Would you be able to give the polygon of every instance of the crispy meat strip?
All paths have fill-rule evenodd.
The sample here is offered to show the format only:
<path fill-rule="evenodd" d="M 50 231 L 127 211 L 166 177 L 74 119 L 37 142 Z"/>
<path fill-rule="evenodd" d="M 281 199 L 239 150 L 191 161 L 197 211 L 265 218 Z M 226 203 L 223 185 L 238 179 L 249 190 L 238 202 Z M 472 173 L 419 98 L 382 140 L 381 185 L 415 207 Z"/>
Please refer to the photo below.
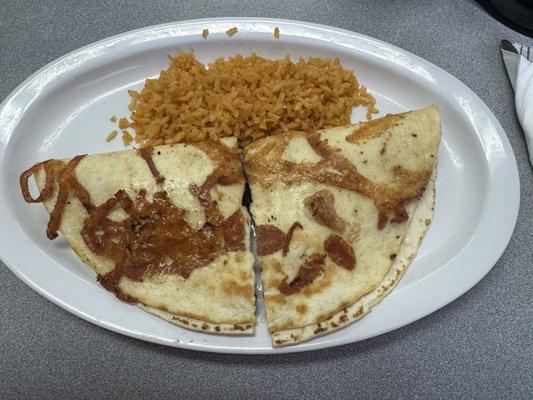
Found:
<path fill-rule="evenodd" d="M 278 288 L 281 293 L 285 295 L 290 295 L 300 291 L 304 287 L 311 283 L 323 272 L 325 256 L 322 254 L 312 254 L 305 263 L 301 265 L 295 278 L 288 284 L 286 278 L 282 281 Z"/>
<path fill-rule="evenodd" d="M 334 207 L 334 195 L 327 188 L 316 192 L 305 199 L 304 203 L 315 220 L 320 224 L 337 231 L 343 231 L 346 226 L 346 221 L 339 217 Z"/>
<path fill-rule="evenodd" d="M 335 234 L 330 234 L 324 243 L 324 248 L 328 256 L 338 265 L 348 270 L 354 270 L 356 263 L 356 259 L 354 251 L 351 245 L 347 242 L 340 236 Z"/>
<path fill-rule="evenodd" d="M 48 238 L 52 240 L 57 237 L 64 208 L 67 202 L 68 196 L 72 193 L 82 204 L 89 213 L 95 208 L 86 189 L 79 183 L 75 175 L 74 170 L 85 155 L 78 155 L 67 163 L 57 160 L 49 160 L 35 165 L 21 174 L 20 181 L 21 190 L 25 201 L 30 203 L 41 202 L 47 199 L 53 194 L 54 182 L 57 182 L 59 188 L 56 202 L 50 217 L 46 232 Z M 45 181 L 45 186 L 37 198 L 32 198 L 28 186 L 29 177 L 38 172 L 40 168 L 44 168 L 46 176 Z"/>
<path fill-rule="evenodd" d="M 139 148 L 138 153 L 146 162 L 149 168 L 152 175 L 158 184 L 162 183 L 165 179 L 160 173 L 157 169 L 154 162 L 152 157 L 153 153 L 153 147 L 145 147 L 140 149 Z"/>

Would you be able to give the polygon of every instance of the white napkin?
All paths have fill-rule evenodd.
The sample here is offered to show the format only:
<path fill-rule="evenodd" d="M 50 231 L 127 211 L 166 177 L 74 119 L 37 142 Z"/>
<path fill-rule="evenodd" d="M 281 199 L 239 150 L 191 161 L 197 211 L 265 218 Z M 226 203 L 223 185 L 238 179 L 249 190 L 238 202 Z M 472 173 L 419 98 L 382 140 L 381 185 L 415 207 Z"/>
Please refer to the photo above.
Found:
<path fill-rule="evenodd" d="M 515 107 L 518 118 L 524 132 L 529 153 L 530 162 L 533 167 L 533 63 L 523 56 L 513 52 L 502 49 L 502 54 L 509 78 L 515 92 Z M 513 44 L 518 52 L 521 45 Z"/>

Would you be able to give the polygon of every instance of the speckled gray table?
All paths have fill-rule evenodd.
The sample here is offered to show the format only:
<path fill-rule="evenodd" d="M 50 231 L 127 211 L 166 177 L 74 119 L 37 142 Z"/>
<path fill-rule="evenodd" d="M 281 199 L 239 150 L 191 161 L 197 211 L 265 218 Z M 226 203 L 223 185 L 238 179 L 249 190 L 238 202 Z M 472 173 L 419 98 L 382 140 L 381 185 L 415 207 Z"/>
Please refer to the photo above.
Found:
<path fill-rule="evenodd" d="M 42 298 L 17 279 L 3 264 L 0 268 L 0 398 L 170 398 L 271 398 L 280 399 L 301 397 L 326 398 L 428 399 L 432 398 L 533 399 L 533 234 L 533 172 L 527 160 L 525 143 L 513 109 L 512 91 L 506 77 L 498 46 L 502 37 L 517 41 L 531 41 L 498 23 L 471 1 L 394 1 L 386 2 L 317 0 L 297 3 L 288 0 L 204 1 L 151 0 L 147 1 L 54 1 L 0 0 L 0 100 L 29 75 L 49 61 L 81 46 L 120 32 L 169 21 L 218 16 L 252 16 L 297 19 L 336 26 L 370 35 L 406 49 L 434 63 L 459 78 L 476 92 L 495 114 L 508 134 L 516 156 L 520 173 L 522 203 L 516 229 L 508 248 L 493 270 L 472 290 L 445 308 L 409 326 L 379 337 L 347 346 L 303 354 L 272 356 L 239 356 L 196 353 L 146 343 L 101 329 L 70 314 Z"/>

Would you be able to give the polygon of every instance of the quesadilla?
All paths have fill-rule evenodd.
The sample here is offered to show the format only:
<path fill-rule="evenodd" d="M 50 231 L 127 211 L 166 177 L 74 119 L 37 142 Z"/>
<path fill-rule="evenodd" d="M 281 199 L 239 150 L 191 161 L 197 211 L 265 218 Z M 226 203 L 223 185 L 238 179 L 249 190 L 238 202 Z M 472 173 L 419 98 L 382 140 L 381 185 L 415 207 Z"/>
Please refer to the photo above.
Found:
<path fill-rule="evenodd" d="M 244 179 L 235 139 L 229 138 L 216 143 L 207 141 L 190 144 L 165 145 L 105 154 L 78 156 L 68 160 L 50 160 L 37 164 L 22 174 L 20 181 L 25 201 L 42 202 L 50 214 L 47 235 L 52 240 L 61 232 L 81 259 L 95 272 L 100 283 L 122 300 L 139 305 L 146 310 L 182 327 L 208 332 L 232 334 L 252 333 L 255 325 L 254 258 L 250 251 L 250 219 L 246 209 L 240 205 L 244 189 Z M 32 198 L 28 185 L 30 176 L 34 176 L 40 192 L 37 198 Z"/>
<path fill-rule="evenodd" d="M 251 211 L 257 236 L 257 254 L 261 265 L 267 323 L 275 347 L 289 345 L 340 328 L 362 317 L 395 286 L 415 254 L 433 215 L 435 171 L 437 153 L 441 135 L 438 109 L 433 106 L 424 109 L 389 116 L 369 122 L 310 133 L 297 132 L 263 138 L 252 143 L 244 150 L 244 165 L 252 196 Z"/>
<path fill-rule="evenodd" d="M 364 123 L 312 132 L 295 132 L 259 139 L 244 148 L 244 165 L 253 201 L 250 207 L 254 222 L 257 241 L 256 255 L 261 264 L 267 324 L 274 346 L 286 346 L 338 329 L 360 318 L 393 289 L 414 257 L 434 213 L 436 161 L 441 134 L 438 109 L 432 106 L 421 110 L 394 115 Z M 241 204 L 245 181 L 235 138 L 224 138 L 219 141 L 157 146 L 105 154 L 77 156 L 68 160 L 49 160 L 36 164 L 21 175 L 20 181 L 24 199 L 31 203 L 42 202 L 50 215 L 46 234 L 52 240 L 62 233 L 73 249 L 94 272 L 102 286 L 124 301 L 136 304 L 148 311 L 182 327 L 213 333 L 240 334 L 252 333 L 255 325 L 254 258 L 250 250 L 250 216 Z M 33 175 L 40 193 L 33 199 L 29 189 L 29 180 Z"/>

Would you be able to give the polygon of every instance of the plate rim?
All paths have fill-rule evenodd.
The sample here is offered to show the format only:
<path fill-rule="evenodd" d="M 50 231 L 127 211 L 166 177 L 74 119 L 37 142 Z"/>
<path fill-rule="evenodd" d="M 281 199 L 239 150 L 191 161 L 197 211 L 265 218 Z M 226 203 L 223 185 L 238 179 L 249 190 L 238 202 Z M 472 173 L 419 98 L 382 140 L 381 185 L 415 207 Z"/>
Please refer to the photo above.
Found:
<path fill-rule="evenodd" d="M 0 105 L 0 128 L 7 126 L 7 132 L 0 131 L 0 166 L 4 165 L 5 150 L 9 143 L 10 137 L 20 120 L 10 124 L 2 120 L 2 114 L 11 102 L 24 94 L 24 90 L 42 74 L 72 58 L 79 57 L 89 50 L 94 50 L 86 60 L 98 59 L 104 55 L 106 51 L 120 50 L 121 45 L 141 44 L 166 38 L 187 37 L 191 35 L 187 30 L 180 34 L 179 26 L 191 27 L 198 26 L 219 31 L 215 25 L 226 24 L 265 24 L 264 30 L 242 30 L 246 33 L 265 33 L 267 27 L 271 33 L 274 26 L 279 25 L 283 35 L 283 25 L 301 30 L 300 34 L 306 31 L 343 36 L 359 45 L 363 42 L 394 52 L 419 65 L 430 68 L 433 73 L 452 81 L 457 85 L 481 108 L 484 116 L 488 116 L 505 150 L 506 162 L 495 165 L 487 163 L 489 176 L 493 178 L 498 174 L 507 175 L 508 180 L 503 182 L 512 190 L 507 192 L 513 201 L 512 205 L 507 203 L 506 216 L 500 230 L 498 246 L 492 246 L 482 271 L 470 276 L 467 284 L 463 284 L 459 290 L 455 290 L 458 294 L 432 302 L 433 306 L 393 327 L 362 338 L 345 337 L 329 341 L 325 335 L 317 342 L 305 342 L 295 346 L 280 348 L 250 348 L 218 347 L 214 344 L 208 347 L 203 346 L 198 343 L 171 342 L 145 335 L 139 334 L 101 320 L 67 303 L 37 284 L 24 274 L 11 260 L 5 245 L 0 242 L 0 257 L 7 267 L 20 279 L 32 289 L 50 301 L 71 313 L 92 323 L 115 332 L 139 339 L 169 346 L 209 352 L 257 354 L 300 352 L 342 345 L 374 337 L 404 326 L 424 317 L 445 306 L 460 297 L 475 285 L 492 269 L 507 247 L 515 228 L 518 216 L 520 200 L 520 184 L 515 155 L 507 135 L 495 116 L 485 103 L 464 83 L 438 66 L 408 51 L 381 40 L 359 33 L 335 27 L 307 22 L 284 19 L 243 17 L 208 18 L 179 21 L 149 26 L 117 34 L 86 45 L 56 58 L 33 73 L 13 90 Z M 152 37 L 136 42 L 134 39 L 140 34 L 172 27 L 178 28 L 176 34 L 166 36 Z M 435 279 L 437 274 L 430 276 L 414 283 L 411 287 L 418 292 L 424 292 L 429 281 Z M 61 71 L 57 77 L 79 69 L 75 65 Z M 20 119 L 34 99 L 22 99 L 25 106 Z M 8 211 L 5 200 L 0 203 L 0 210 Z M 7 237 L 7 233 L 0 229 L 0 237 Z M 4 180 L 0 178 L 0 187 L 4 186 Z M 1 190 L 0 196 L 5 196 Z M 482 154 L 486 155 L 485 148 Z"/>

